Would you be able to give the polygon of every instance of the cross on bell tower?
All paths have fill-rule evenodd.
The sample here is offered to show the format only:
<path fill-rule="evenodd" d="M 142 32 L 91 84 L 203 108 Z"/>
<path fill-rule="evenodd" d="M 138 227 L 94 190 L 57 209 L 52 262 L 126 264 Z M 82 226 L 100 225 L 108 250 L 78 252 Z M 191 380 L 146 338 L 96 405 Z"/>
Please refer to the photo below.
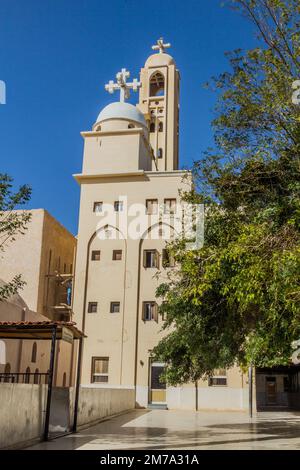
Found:
<path fill-rule="evenodd" d="M 114 91 L 120 90 L 120 102 L 125 102 L 126 99 L 129 99 L 130 95 L 130 89 L 136 92 L 141 86 L 141 82 L 136 79 L 129 83 L 125 80 L 130 77 L 130 72 L 125 69 L 127 68 L 122 68 L 121 71 L 116 74 L 116 78 L 117 82 L 116 83 L 111 79 L 108 84 L 105 85 L 105 90 L 112 94 L 114 93 Z"/>
<path fill-rule="evenodd" d="M 157 44 L 152 46 L 152 49 L 155 50 L 159 50 L 159 53 L 164 53 L 165 49 L 171 47 L 171 44 L 169 43 L 164 43 L 163 37 L 162 37 L 157 40 Z"/>

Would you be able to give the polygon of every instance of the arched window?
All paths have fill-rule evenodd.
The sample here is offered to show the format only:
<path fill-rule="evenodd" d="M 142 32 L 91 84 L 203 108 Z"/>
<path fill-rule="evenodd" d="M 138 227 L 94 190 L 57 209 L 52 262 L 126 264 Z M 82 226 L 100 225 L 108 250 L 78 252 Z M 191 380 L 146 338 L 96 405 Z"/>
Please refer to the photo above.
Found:
<path fill-rule="evenodd" d="M 30 367 L 28 367 L 26 368 L 25 377 L 25 383 L 28 384 L 30 383 Z"/>
<path fill-rule="evenodd" d="M 151 77 L 150 79 L 149 96 L 162 96 L 164 95 L 164 91 L 165 83 L 164 76 L 159 72 L 155 72 Z"/>
<path fill-rule="evenodd" d="M 161 159 L 162 157 L 163 159 L 163 149 L 161 148 L 159 148 L 157 154 L 157 158 Z"/>
<path fill-rule="evenodd" d="M 159 130 L 159 132 L 163 132 L 163 122 L 159 122 L 158 132 Z"/>
<path fill-rule="evenodd" d="M 38 343 L 34 342 L 32 348 L 31 362 L 34 363 L 36 363 L 37 353 L 37 344 Z"/>
<path fill-rule="evenodd" d="M 4 371 L 4 374 L 8 374 L 4 377 L 4 382 L 8 383 L 10 378 L 9 375 L 11 371 L 11 367 L 10 363 L 6 363 Z"/>
<path fill-rule="evenodd" d="M 154 133 L 155 131 L 155 124 L 156 123 L 152 122 L 150 124 L 150 133 Z"/>
<path fill-rule="evenodd" d="M 63 378 L 63 382 L 62 386 L 65 387 L 66 387 L 67 377 L 66 371 L 65 373 L 64 371 Z"/>
<path fill-rule="evenodd" d="M 34 384 L 39 384 L 39 371 L 38 367 L 35 371 L 34 376 Z"/>
<path fill-rule="evenodd" d="M 130 123 L 129 125 L 128 123 L 128 129 L 131 129 L 136 127 L 134 125 Z"/>

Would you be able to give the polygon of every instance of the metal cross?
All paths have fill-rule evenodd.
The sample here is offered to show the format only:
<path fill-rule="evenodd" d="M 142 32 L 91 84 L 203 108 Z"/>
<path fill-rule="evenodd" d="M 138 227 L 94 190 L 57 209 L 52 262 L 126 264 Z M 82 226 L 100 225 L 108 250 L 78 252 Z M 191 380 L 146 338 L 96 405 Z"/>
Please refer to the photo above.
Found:
<path fill-rule="evenodd" d="M 157 40 L 157 44 L 152 46 L 152 49 L 155 50 L 159 50 L 159 53 L 163 53 L 167 47 L 168 48 L 171 47 L 171 44 L 169 43 L 164 44 L 163 37 L 162 37 Z"/>
<path fill-rule="evenodd" d="M 120 70 L 116 75 L 117 84 L 111 79 L 108 84 L 105 85 L 105 90 L 112 94 L 117 90 L 120 90 L 120 101 L 123 102 L 130 97 L 130 89 L 136 92 L 141 86 L 141 82 L 136 79 L 129 83 L 125 80 L 130 77 L 130 72 L 124 68 Z"/>

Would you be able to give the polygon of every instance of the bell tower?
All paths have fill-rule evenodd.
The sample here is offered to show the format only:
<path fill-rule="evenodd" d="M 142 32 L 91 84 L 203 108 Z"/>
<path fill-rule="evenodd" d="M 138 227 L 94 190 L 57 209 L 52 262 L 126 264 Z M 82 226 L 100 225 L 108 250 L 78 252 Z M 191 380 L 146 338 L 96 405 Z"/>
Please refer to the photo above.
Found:
<path fill-rule="evenodd" d="M 140 79 L 141 84 L 138 107 L 144 115 L 148 126 L 150 143 L 154 153 L 153 170 L 164 171 L 178 170 L 178 148 L 179 126 L 179 85 L 180 77 L 173 58 L 169 54 L 165 53 L 165 49 L 171 46 L 168 42 L 166 45 L 161 37 L 151 49 L 158 51 L 150 56 L 141 70 Z"/>

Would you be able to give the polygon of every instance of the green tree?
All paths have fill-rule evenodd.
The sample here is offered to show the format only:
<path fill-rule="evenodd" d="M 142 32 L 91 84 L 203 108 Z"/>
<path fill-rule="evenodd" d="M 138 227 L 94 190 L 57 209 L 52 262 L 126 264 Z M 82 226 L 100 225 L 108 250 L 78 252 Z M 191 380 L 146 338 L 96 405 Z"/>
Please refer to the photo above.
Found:
<path fill-rule="evenodd" d="M 27 185 L 22 185 L 17 191 L 13 192 L 13 179 L 6 174 L 0 174 L 0 252 L 4 251 L 6 246 L 14 241 L 16 236 L 24 233 L 30 220 L 31 216 L 29 212 L 17 209 L 29 201 L 31 194 L 31 188 Z M 24 283 L 20 274 L 16 275 L 9 281 L 0 286 L 0 301 L 7 299 L 10 296 L 16 293 L 19 289 L 23 287 Z M 1 252 L 0 254 L 0 268 L 1 266 Z"/>
<path fill-rule="evenodd" d="M 300 5 L 298 0 L 237 0 L 230 3 L 255 24 L 261 43 L 260 47 L 244 52 L 239 49 L 228 55 L 232 70 L 212 80 L 213 88 L 219 92 L 215 118 L 213 122 L 215 144 L 193 168 L 195 188 L 182 196 L 188 201 L 206 204 L 204 247 L 196 251 L 186 251 L 184 240 L 172 244 L 169 248 L 179 263 L 180 269 L 171 275 L 170 281 L 160 286 L 156 294 L 164 300 L 161 309 L 166 318 L 165 324 L 166 336 L 154 350 L 154 355 L 167 363 L 166 378 L 172 385 L 210 375 L 214 368 L 229 367 L 235 363 L 243 365 L 270 366 L 289 363 L 291 355 L 291 342 L 300 336 L 300 106 L 292 102 L 293 82 L 300 78 Z"/>

